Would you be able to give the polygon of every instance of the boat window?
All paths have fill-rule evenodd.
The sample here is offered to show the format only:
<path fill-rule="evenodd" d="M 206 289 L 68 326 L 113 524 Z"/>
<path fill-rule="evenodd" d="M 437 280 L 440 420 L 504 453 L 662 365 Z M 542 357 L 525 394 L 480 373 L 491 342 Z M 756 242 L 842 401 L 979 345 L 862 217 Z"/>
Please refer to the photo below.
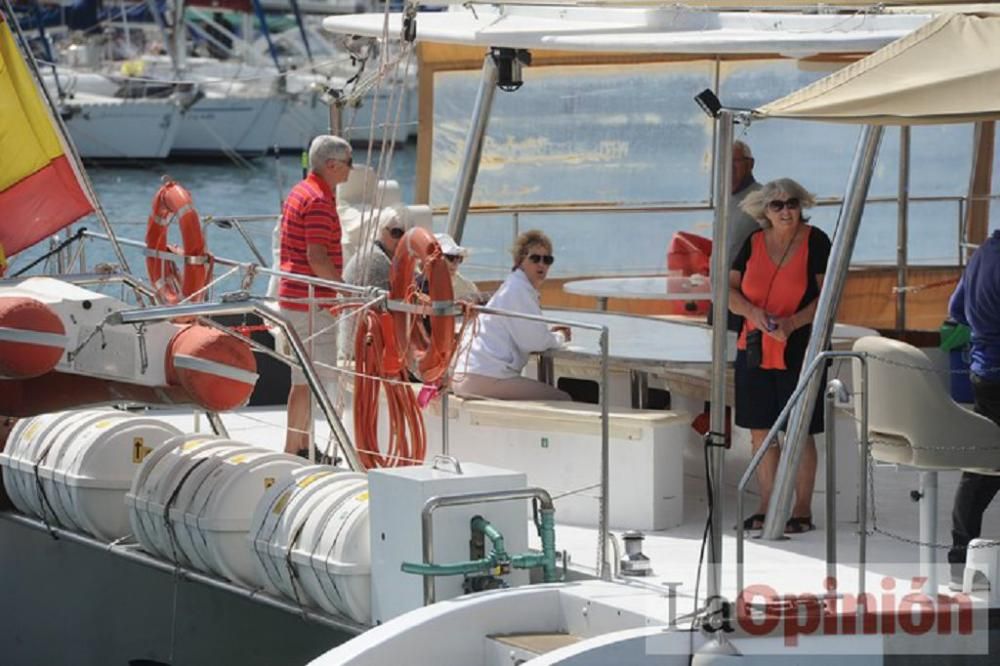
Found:
<path fill-rule="evenodd" d="M 711 154 L 712 126 L 691 99 L 697 92 L 713 84 L 714 64 L 702 62 L 623 65 L 526 67 L 523 72 L 524 86 L 513 94 L 497 91 L 471 205 L 592 202 L 636 203 L 674 201 L 709 201 L 711 174 L 707 156 Z M 435 73 L 434 113 L 435 117 L 430 198 L 433 206 L 449 206 L 455 186 L 480 75 L 479 71 Z"/>

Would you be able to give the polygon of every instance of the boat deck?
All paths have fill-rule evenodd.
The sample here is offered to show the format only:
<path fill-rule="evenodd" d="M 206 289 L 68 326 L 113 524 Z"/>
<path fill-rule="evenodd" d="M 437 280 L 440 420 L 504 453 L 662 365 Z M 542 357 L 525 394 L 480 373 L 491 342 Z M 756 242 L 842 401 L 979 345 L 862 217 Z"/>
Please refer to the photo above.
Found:
<path fill-rule="evenodd" d="M 919 506 L 910 495 L 921 488 L 919 470 L 889 465 L 875 465 L 868 525 L 866 591 L 880 593 L 891 580 L 897 599 L 910 592 L 912 578 L 920 575 Z M 745 545 L 744 587 L 763 586 L 779 594 L 823 594 L 826 571 L 826 527 L 817 518 L 817 530 L 776 541 L 764 540 L 749 532 Z M 704 478 L 686 472 L 684 524 L 668 530 L 646 533 L 642 551 L 651 561 L 653 575 L 640 580 L 669 589 L 666 583 L 680 583 L 676 590 L 679 615 L 692 611 L 701 542 L 707 511 Z M 284 409 L 255 407 L 223 415 L 232 438 L 280 451 L 284 440 Z M 578 576 L 594 575 L 597 552 L 597 529 L 570 525 L 559 522 L 559 496 L 556 492 L 557 548 L 568 552 L 571 573 Z M 939 472 L 937 522 L 937 572 L 940 593 L 947 593 L 948 573 L 946 555 L 950 539 L 950 506 L 961 473 L 957 471 Z M 858 523 L 852 520 L 839 519 L 836 530 L 839 591 L 846 594 L 858 593 Z M 723 541 L 722 595 L 731 599 L 736 596 L 735 478 L 727 478 Z M 992 505 L 984 517 L 983 538 L 1000 537 L 1000 509 Z M 156 412 L 178 427 L 192 431 L 194 422 L 191 412 Z M 752 513 L 758 498 L 749 492 L 745 499 L 746 513 Z M 705 561 L 698 598 L 705 600 Z M 820 513 L 822 496 L 814 497 L 814 512 Z M 317 423 L 317 433 L 321 438 L 326 430 L 325 424 Z M 532 528 L 531 546 L 540 546 Z M 201 419 L 201 430 L 207 430 L 207 423 Z M 620 540 L 621 531 L 613 530 Z M 587 491 L 596 498 L 596 490 Z"/>

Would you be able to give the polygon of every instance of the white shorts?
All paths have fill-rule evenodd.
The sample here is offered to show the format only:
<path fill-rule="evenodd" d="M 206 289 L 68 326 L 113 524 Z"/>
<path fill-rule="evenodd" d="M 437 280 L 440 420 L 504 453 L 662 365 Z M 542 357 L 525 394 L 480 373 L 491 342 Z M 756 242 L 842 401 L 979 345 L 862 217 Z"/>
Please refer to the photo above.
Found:
<path fill-rule="evenodd" d="M 288 320 L 302 341 L 305 348 L 316 366 L 317 372 L 325 383 L 336 379 L 336 374 L 331 366 L 335 366 L 337 358 L 337 319 L 327 310 L 311 310 L 312 322 L 310 330 L 310 312 L 281 308 L 279 313 Z M 293 355 L 291 347 L 279 329 L 275 330 L 276 348 L 285 355 Z M 291 366 L 291 384 L 296 385 L 307 384 L 304 374 L 298 367 Z"/>

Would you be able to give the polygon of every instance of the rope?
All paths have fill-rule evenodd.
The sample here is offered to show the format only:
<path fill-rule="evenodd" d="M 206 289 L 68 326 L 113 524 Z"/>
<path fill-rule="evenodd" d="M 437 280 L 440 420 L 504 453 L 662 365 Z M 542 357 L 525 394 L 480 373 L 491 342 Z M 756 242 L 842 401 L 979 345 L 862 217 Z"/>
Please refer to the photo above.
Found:
<path fill-rule="evenodd" d="M 355 378 L 354 416 L 355 434 L 355 445 L 361 461 L 366 468 L 403 466 L 414 461 L 423 462 L 426 454 L 426 434 L 422 414 L 413 392 L 408 385 L 403 386 L 398 383 L 382 383 L 382 361 L 386 343 L 383 337 L 380 316 L 368 309 L 360 316 L 355 341 L 355 364 L 361 370 Z M 379 393 L 384 390 L 386 396 L 389 422 L 389 440 L 387 453 L 383 455 L 379 447 L 378 436 Z M 405 366 L 391 379 L 405 380 Z"/>

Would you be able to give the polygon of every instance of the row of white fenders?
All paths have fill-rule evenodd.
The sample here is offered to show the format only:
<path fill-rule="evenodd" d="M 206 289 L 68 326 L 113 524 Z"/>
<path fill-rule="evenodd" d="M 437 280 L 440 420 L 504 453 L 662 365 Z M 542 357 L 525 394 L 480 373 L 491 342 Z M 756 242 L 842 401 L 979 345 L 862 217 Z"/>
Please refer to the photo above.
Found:
<path fill-rule="evenodd" d="M 372 562 L 369 477 L 330 466 L 312 465 L 298 457 L 204 434 L 182 434 L 176 427 L 157 419 L 108 409 L 50 413 L 18 421 L 0 458 L 4 488 L 16 509 L 52 525 L 88 534 L 105 543 L 133 537 L 144 551 L 159 558 L 292 601 L 366 626 L 421 605 L 422 580 L 400 572 L 401 559 L 419 559 L 419 503 L 402 497 L 407 491 L 389 487 L 395 474 L 405 485 L 421 473 L 417 468 L 384 472 L 385 502 L 403 500 L 415 514 L 399 529 L 379 525 L 378 547 L 394 551 L 379 553 L 387 586 L 381 608 L 373 619 Z M 456 521 L 453 557 L 468 547 L 467 516 Z M 381 513 L 391 523 L 401 507 L 387 507 Z M 519 525 L 524 537 L 513 536 L 516 544 L 526 542 L 526 522 Z M 523 508 L 508 527 L 517 532 L 518 518 L 526 517 Z M 451 594 L 439 587 L 439 599 L 460 593 L 456 587 Z"/>

